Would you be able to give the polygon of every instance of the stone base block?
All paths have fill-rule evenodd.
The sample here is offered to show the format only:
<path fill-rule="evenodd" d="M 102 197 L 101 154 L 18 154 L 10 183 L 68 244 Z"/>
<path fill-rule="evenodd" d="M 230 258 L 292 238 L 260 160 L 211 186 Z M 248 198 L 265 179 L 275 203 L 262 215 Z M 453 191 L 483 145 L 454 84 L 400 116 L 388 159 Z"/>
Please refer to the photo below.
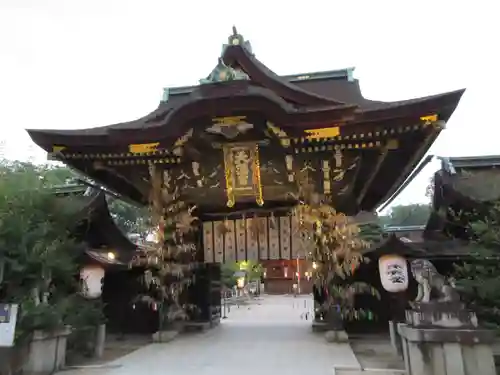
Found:
<path fill-rule="evenodd" d="M 346 331 L 342 330 L 334 331 L 335 330 L 330 330 L 325 332 L 325 338 L 327 342 L 334 343 L 348 342 L 349 340 Z"/>
<path fill-rule="evenodd" d="M 459 302 L 438 302 L 413 303 L 412 309 L 406 311 L 406 321 L 410 326 L 426 328 L 438 327 L 447 328 L 468 328 L 473 329 L 478 327 L 478 322 L 475 313 L 467 310 L 463 304 Z"/>
<path fill-rule="evenodd" d="M 213 328 L 219 325 L 221 320 L 221 319 L 220 315 L 218 318 L 214 319 L 213 318 L 210 322 L 210 327 Z"/>
<path fill-rule="evenodd" d="M 40 331 L 35 331 L 29 346 L 29 353 L 27 361 L 23 367 L 23 374 L 37 375 L 50 374 L 62 369 L 65 365 L 66 355 L 66 348 L 67 338 L 71 331 L 69 327 L 67 329 L 52 333 L 48 333 Z"/>
<path fill-rule="evenodd" d="M 393 348 L 396 354 L 401 357 L 403 356 L 401 344 L 401 340 L 399 336 L 398 329 L 397 331 L 398 322 L 393 321 L 389 321 L 388 323 L 389 327 L 390 341 Z"/>
<path fill-rule="evenodd" d="M 312 324 L 312 328 L 313 332 L 324 332 L 328 331 L 328 326 L 326 322 L 317 320 L 314 320 Z"/>
<path fill-rule="evenodd" d="M 494 331 L 474 329 L 418 328 L 399 323 L 398 330 L 402 343 L 403 355 L 408 375 L 496 375 L 495 367 L 491 345 L 495 337 Z"/>
<path fill-rule="evenodd" d="M 169 331 L 159 331 L 155 333 L 152 335 L 152 339 L 154 343 L 164 343 L 169 342 L 173 340 L 178 336 L 179 332 L 180 331 L 175 330 L 171 330 Z"/>
<path fill-rule="evenodd" d="M 210 321 L 200 322 L 196 322 L 186 321 L 183 327 L 183 331 L 186 332 L 203 332 L 211 328 L 212 326 L 211 322 Z"/>

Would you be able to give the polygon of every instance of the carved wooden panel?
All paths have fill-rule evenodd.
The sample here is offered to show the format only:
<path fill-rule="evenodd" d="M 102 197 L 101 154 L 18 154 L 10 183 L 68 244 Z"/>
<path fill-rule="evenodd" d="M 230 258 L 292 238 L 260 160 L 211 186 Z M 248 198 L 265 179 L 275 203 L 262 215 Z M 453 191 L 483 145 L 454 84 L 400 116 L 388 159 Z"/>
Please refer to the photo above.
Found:
<path fill-rule="evenodd" d="M 279 218 L 280 222 L 280 259 L 291 259 L 291 248 L 290 217 L 284 216 Z"/>
<path fill-rule="evenodd" d="M 238 219 L 240 220 L 236 220 L 235 225 L 236 229 L 235 233 L 236 237 L 236 261 L 244 261 L 247 259 L 246 254 L 246 220 L 242 219 Z"/>
<path fill-rule="evenodd" d="M 269 236 L 269 259 L 280 259 L 280 250 L 279 227 L 279 221 L 276 217 L 268 218 Z"/>
<path fill-rule="evenodd" d="M 288 216 L 267 218 L 266 217 L 208 222 L 203 222 L 203 242 L 205 262 L 209 263 L 213 262 L 218 263 L 231 262 L 267 260 L 294 259 L 298 256 L 303 257 L 304 253 L 300 247 L 298 232 L 294 236 L 292 226 L 295 221 Z"/>
<path fill-rule="evenodd" d="M 224 226 L 224 221 L 218 221 L 214 222 L 214 249 L 215 253 L 214 260 L 215 263 L 223 263 L 224 259 L 224 237 L 223 233 L 220 229 L 223 224 Z"/>
<path fill-rule="evenodd" d="M 235 220 L 228 220 L 225 222 L 227 230 L 224 239 L 224 262 L 236 262 L 236 254 L 235 231 Z"/>
<path fill-rule="evenodd" d="M 268 231 L 267 218 L 256 218 L 259 224 L 258 223 L 259 229 L 258 237 L 259 251 L 259 258 L 262 259 L 268 259 L 269 250 L 268 241 Z"/>
<path fill-rule="evenodd" d="M 250 218 L 252 219 L 247 219 L 246 232 L 247 259 L 255 261 L 259 260 L 259 250 L 258 241 L 257 237 L 253 234 L 250 228 L 252 228 L 256 219 Z"/>
<path fill-rule="evenodd" d="M 214 237 L 213 222 L 204 222 L 203 225 L 203 235 L 204 257 L 204 261 L 208 263 L 213 263 L 214 261 Z"/>

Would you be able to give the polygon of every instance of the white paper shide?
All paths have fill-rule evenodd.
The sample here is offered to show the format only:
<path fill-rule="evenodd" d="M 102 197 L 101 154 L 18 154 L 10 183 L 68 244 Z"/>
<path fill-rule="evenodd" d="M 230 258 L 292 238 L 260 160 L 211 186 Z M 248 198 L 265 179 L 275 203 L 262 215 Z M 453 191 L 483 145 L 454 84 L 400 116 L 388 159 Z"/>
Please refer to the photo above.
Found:
<path fill-rule="evenodd" d="M 406 258 L 398 255 L 386 255 L 379 258 L 379 272 L 383 288 L 389 292 L 398 292 L 405 291 L 408 287 L 408 270 Z"/>

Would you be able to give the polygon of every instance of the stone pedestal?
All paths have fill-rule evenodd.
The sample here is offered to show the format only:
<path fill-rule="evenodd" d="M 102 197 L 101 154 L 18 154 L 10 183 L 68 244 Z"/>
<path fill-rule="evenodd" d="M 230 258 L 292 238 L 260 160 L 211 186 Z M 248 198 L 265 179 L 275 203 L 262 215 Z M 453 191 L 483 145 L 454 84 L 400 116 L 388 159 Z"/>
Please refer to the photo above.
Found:
<path fill-rule="evenodd" d="M 62 369 L 65 365 L 67 337 L 71 331 L 69 327 L 57 332 L 49 333 L 39 331 L 35 331 L 29 345 L 29 354 L 26 362 L 23 367 L 23 374 L 52 374 L 57 371 Z"/>
<path fill-rule="evenodd" d="M 417 328 L 402 324 L 398 328 L 402 343 L 403 355 L 408 375 L 495 375 L 496 373 L 491 344 L 494 339 L 494 333 L 488 330 L 472 329 L 421 328 Z"/>
<path fill-rule="evenodd" d="M 414 327 L 421 327 L 464 328 L 468 328 L 473 329 L 478 327 L 478 321 L 475 314 L 466 308 L 464 304 L 460 302 L 439 302 L 418 303 L 414 303 L 412 309 L 406 311 L 406 323 Z"/>
<path fill-rule="evenodd" d="M 401 339 L 398 332 L 398 326 L 400 323 L 393 321 L 389 321 L 388 323 L 389 327 L 390 341 L 393 348 L 397 355 L 402 357 L 403 355 Z"/>
<path fill-rule="evenodd" d="M 467 310 L 464 305 L 458 302 L 431 302 L 415 304 L 413 309 L 406 312 L 406 323 L 397 324 L 397 332 L 408 375 L 492 375 L 496 374 L 491 344 L 495 337 L 495 332 L 478 328 L 478 323 L 475 314 Z"/>

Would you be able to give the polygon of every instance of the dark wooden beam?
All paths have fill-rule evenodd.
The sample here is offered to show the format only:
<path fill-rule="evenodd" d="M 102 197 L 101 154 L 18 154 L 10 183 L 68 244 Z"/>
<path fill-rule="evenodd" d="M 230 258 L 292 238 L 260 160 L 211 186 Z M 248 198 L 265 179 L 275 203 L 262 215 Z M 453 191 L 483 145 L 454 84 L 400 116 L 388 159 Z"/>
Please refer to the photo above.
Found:
<path fill-rule="evenodd" d="M 440 133 L 442 129 L 442 125 L 439 123 L 435 124 L 431 124 L 426 130 L 427 132 L 424 137 L 420 144 L 395 181 L 384 196 L 378 202 L 377 206 L 379 206 L 385 202 L 392 197 L 392 196 L 401 184 L 404 183 L 407 177 L 416 166 L 420 160 L 424 157 L 427 151 L 436 139 Z"/>
<path fill-rule="evenodd" d="M 143 199 L 142 194 L 134 185 L 113 174 L 109 174 L 109 172 L 105 170 L 102 171 L 92 168 L 92 165 L 86 162 L 82 162 L 82 160 L 66 160 L 65 163 L 79 172 L 79 173 L 106 190 L 108 192 L 113 192 L 116 197 L 135 205 L 143 205 L 147 203 L 147 199 Z M 104 172 L 104 176 L 101 172 Z"/>
<path fill-rule="evenodd" d="M 372 169 L 371 174 L 365 183 L 356 199 L 356 202 L 358 206 L 360 205 L 370 188 L 385 160 L 388 154 L 389 148 L 386 146 L 381 149 L 379 154 L 375 165 Z"/>
<path fill-rule="evenodd" d="M 127 176 L 115 169 L 100 163 L 94 163 L 93 169 L 105 171 L 121 179 L 137 189 L 146 199 L 149 197 L 150 189 L 150 184 L 140 178 L 129 176 Z"/>

